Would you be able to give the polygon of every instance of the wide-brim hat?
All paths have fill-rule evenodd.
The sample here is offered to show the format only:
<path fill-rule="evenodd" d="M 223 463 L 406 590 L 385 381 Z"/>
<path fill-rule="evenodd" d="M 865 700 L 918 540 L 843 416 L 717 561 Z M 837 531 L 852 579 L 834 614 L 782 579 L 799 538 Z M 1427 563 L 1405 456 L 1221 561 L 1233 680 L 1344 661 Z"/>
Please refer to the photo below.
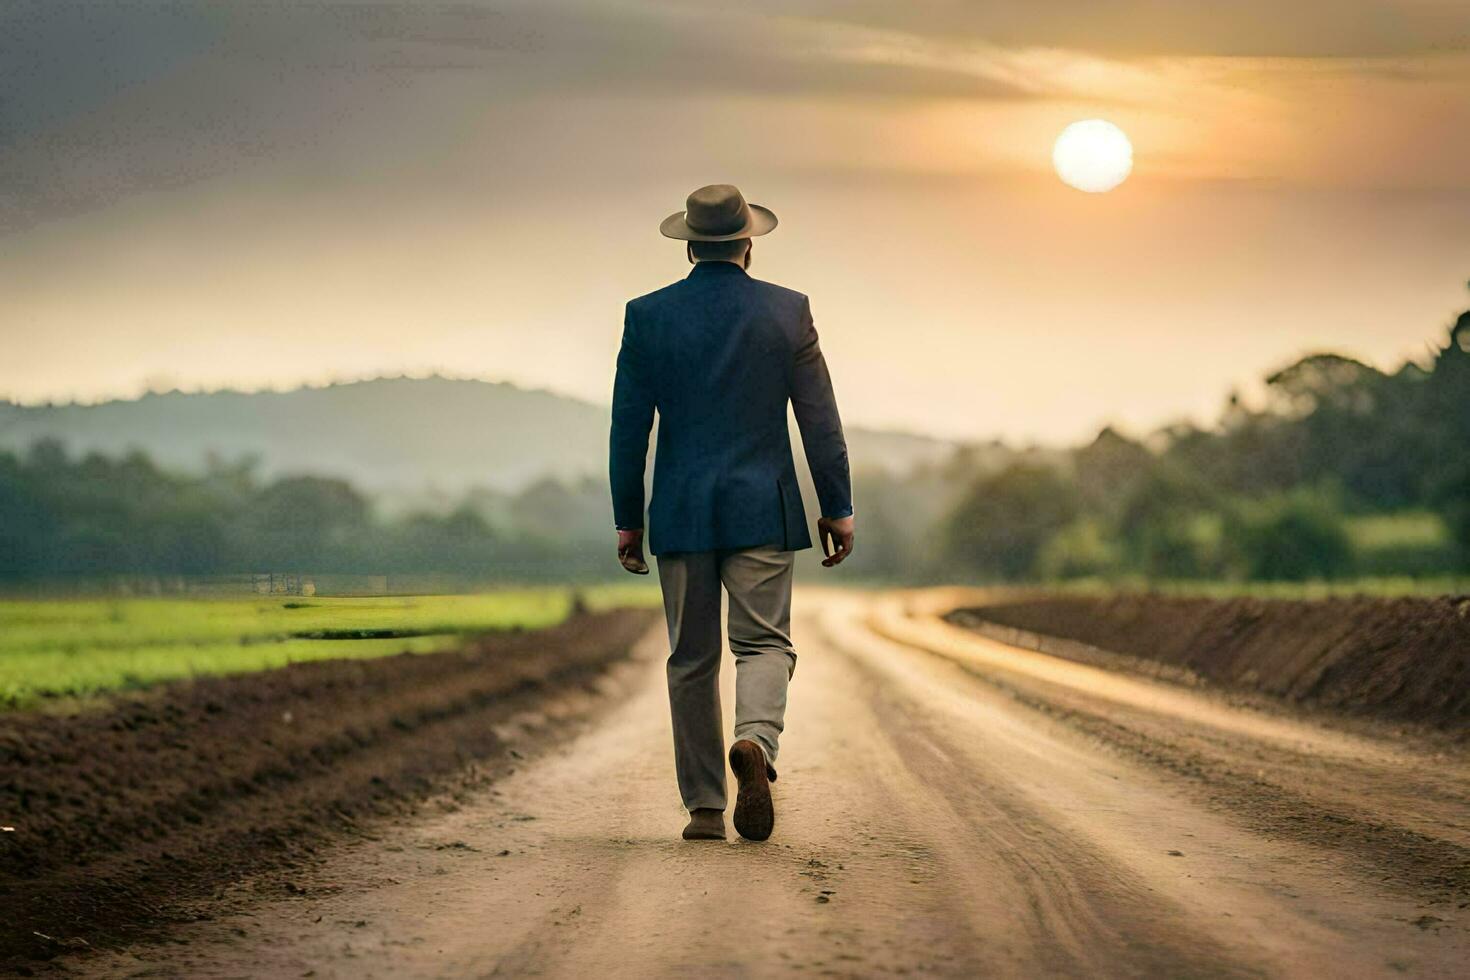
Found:
<path fill-rule="evenodd" d="M 700 187 L 688 196 L 685 210 L 671 215 L 660 224 L 660 233 L 669 238 L 688 241 L 727 241 L 765 235 L 777 227 L 778 219 L 772 211 L 759 205 L 747 203 L 738 188 L 727 183 Z"/>

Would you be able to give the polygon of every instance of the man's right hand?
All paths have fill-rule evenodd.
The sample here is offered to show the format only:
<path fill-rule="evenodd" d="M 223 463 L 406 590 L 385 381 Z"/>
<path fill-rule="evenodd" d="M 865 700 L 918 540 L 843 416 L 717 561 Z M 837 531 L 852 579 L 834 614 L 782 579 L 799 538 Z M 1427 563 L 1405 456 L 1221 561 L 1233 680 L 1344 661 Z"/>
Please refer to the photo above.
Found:
<path fill-rule="evenodd" d="M 853 547 L 855 522 L 852 514 L 844 517 L 834 518 L 821 517 L 817 523 L 819 537 L 825 558 L 821 564 L 825 567 L 833 567 L 839 564 L 851 554 Z"/>

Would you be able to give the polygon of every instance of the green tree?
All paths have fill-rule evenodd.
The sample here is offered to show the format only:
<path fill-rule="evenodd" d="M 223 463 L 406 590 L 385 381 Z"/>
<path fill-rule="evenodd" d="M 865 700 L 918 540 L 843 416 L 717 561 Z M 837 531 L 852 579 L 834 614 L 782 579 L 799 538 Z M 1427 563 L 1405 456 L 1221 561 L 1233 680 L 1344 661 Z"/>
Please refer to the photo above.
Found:
<path fill-rule="evenodd" d="M 1062 528 L 1046 540 L 1038 555 L 1036 570 L 1043 579 L 1064 579 L 1095 576 L 1108 577 L 1117 574 L 1123 567 L 1122 549 L 1102 521 L 1094 517 L 1081 517 Z"/>
<path fill-rule="evenodd" d="M 1123 507 L 1118 524 L 1129 566 L 1149 576 L 1160 578 L 1205 578 L 1226 575 L 1229 570 L 1229 556 L 1223 545 L 1220 492 L 1196 472 L 1168 458 L 1147 470 Z"/>
<path fill-rule="evenodd" d="M 237 552 L 246 558 L 247 566 L 255 569 L 353 571 L 350 556 L 360 548 L 358 537 L 368 531 L 368 502 L 344 481 L 305 476 L 284 478 L 268 486 L 254 497 L 237 526 Z"/>
<path fill-rule="evenodd" d="M 1075 451 L 1072 456 L 1077 485 L 1083 506 L 1090 512 L 1115 521 L 1122 506 L 1155 463 L 1154 454 L 1145 446 L 1124 436 L 1111 427 L 1104 427 L 1091 443 Z"/>
<path fill-rule="evenodd" d="M 1241 505 L 1231 521 L 1232 537 L 1245 560 L 1249 578 L 1265 581 L 1294 581 L 1345 577 L 1353 572 L 1353 549 L 1342 514 L 1331 494 L 1302 489 L 1275 498 Z"/>
<path fill-rule="evenodd" d="M 946 555 L 954 567 L 988 578 L 1017 579 L 1036 574 L 1038 554 L 1047 540 L 1079 514 L 1079 502 L 1075 484 L 1051 467 L 1019 462 L 991 476 L 979 479 L 946 520 Z"/>

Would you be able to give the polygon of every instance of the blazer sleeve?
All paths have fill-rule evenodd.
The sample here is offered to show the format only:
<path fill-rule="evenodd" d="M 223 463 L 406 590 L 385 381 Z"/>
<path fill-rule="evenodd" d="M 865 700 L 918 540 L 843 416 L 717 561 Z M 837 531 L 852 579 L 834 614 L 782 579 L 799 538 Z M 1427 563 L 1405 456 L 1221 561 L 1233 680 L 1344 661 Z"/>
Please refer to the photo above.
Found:
<path fill-rule="evenodd" d="M 644 527 L 644 478 L 649 436 L 654 416 L 655 402 L 651 365 L 638 333 L 631 305 L 626 309 L 623 335 L 617 362 L 612 403 L 609 470 L 615 525 L 621 529 L 640 529 Z"/>
<path fill-rule="evenodd" d="M 822 516 L 832 518 L 848 516 L 853 513 L 851 486 L 847 448 L 830 376 L 819 342 L 808 301 L 803 301 L 791 375 L 791 401 L 800 431 L 804 449 L 815 485 Z"/>

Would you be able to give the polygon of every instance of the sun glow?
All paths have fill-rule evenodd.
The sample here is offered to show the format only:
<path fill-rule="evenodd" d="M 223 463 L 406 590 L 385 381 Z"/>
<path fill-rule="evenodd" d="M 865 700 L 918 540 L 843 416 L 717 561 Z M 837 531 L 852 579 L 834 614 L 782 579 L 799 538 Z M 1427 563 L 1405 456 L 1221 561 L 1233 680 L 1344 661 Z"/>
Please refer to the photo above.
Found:
<path fill-rule="evenodd" d="M 1056 172 L 1063 181 L 1074 188 L 1090 193 L 1100 193 L 1112 190 L 1126 180 L 1133 168 L 1133 148 L 1126 134 L 1114 124 L 1099 118 L 1072 123 L 1060 134 L 1054 145 L 1052 157 Z"/>

